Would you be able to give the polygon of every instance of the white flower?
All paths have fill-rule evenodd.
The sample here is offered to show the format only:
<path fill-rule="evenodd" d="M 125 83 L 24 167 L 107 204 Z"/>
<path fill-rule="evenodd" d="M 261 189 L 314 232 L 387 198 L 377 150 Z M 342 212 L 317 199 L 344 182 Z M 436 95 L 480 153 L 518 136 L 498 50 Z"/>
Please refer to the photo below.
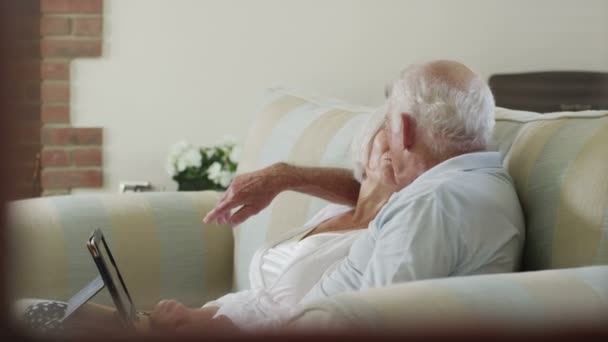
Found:
<path fill-rule="evenodd" d="M 242 149 L 238 146 L 234 146 L 229 156 L 229 159 L 235 163 L 238 163 L 240 158 L 241 150 Z"/>
<path fill-rule="evenodd" d="M 219 177 L 219 183 L 222 187 L 226 188 L 229 185 L 233 178 L 233 173 L 229 171 L 222 171 Z"/>
<path fill-rule="evenodd" d="M 233 146 L 237 144 L 236 143 L 237 139 L 234 136 L 230 135 L 226 135 L 220 140 L 219 145 L 229 146 Z"/>
<path fill-rule="evenodd" d="M 193 146 L 185 140 L 182 140 L 178 142 L 171 146 L 170 151 L 170 156 L 174 157 L 176 159 L 184 152 Z"/>
<path fill-rule="evenodd" d="M 209 179 L 215 182 L 219 181 L 221 175 L 221 171 L 222 167 L 220 163 L 216 162 L 214 162 L 208 169 L 207 171 Z"/>
<path fill-rule="evenodd" d="M 177 168 L 178 172 L 182 172 L 189 166 L 186 164 L 186 160 L 185 160 L 181 158 L 177 161 Z"/>
<path fill-rule="evenodd" d="M 169 175 L 170 176 L 175 176 L 176 172 L 175 161 L 173 158 L 169 157 L 165 166 L 166 171 Z"/>
<path fill-rule="evenodd" d="M 199 149 L 184 140 L 182 140 L 171 146 L 166 166 L 166 170 L 172 177 L 190 167 L 200 167 L 202 163 L 202 157 Z"/>
<path fill-rule="evenodd" d="M 200 167 L 202 162 L 202 157 L 200 151 L 196 148 L 193 147 L 184 152 L 180 157 L 180 163 L 182 160 L 184 164 L 188 167 Z"/>

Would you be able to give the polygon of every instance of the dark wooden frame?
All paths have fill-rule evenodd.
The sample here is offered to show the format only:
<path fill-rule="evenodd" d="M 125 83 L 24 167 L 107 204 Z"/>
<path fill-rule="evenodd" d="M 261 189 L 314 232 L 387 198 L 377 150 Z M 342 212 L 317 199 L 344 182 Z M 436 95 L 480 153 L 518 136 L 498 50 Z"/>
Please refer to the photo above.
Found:
<path fill-rule="evenodd" d="M 562 111 L 575 111 L 595 109 L 608 109 L 608 73 L 600 72 L 555 71 L 536 72 L 509 74 L 497 74 L 490 77 L 489 84 L 495 97 L 496 105 L 504 108 L 532 111 L 544 113 Z"/>

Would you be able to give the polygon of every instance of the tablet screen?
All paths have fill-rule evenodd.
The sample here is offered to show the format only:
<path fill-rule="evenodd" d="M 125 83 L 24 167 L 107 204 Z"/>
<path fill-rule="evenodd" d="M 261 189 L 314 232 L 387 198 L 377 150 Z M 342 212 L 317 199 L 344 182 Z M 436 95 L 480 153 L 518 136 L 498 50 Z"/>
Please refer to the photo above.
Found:
<path fill-rule="evenodd" d="M 110 251 L 105 239 L 98 229 L 94 233 L 96 250 L 98 250 L 100 259 L 106 271 L 104 272 L 101 268 L 99 272 L 106 273 L 106 276 L 110 278 L 105 282 L 109 282 L 108 286 L 111 294 L 118 309 L 128 317 L 124 317 L 131 321 L 135 319 L 135 308 L 131 300 L 130 296 L 113 257 Z"/>

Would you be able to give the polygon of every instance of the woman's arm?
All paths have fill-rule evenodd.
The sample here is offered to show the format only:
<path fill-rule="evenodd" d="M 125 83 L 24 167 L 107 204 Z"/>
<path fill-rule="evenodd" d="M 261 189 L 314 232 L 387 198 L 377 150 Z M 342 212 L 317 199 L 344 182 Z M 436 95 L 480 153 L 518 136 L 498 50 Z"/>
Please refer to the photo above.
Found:
<path fill-rule="evenodd" d="M 337 168 L 304 167 L 296 166 L 285 163 L 276 163 L 266 168 L 237 176 L 232 183 L 214 209 L 210 211 L 204 219 L 205 223 L 216 221 L 221 224 L 229 223 L 236 226 L 251 216 L 256 214 L 268 206 L 279 193 L 288 190 L 304 193 L 336 203 L 354 206 L 358 197 L 360 185 L 354 178 L 350 170 Z M 230 210 L 242 206 L 236 213 L 232 214 Z"/>

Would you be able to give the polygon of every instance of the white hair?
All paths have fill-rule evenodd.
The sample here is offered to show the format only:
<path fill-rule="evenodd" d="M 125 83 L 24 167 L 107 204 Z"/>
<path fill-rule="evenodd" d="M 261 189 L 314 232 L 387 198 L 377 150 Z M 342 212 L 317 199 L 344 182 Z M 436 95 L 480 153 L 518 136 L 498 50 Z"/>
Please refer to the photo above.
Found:
<path fill-rule="evenodd" d="M 372 113 L 369 118 L 367 118 L 352 139 L 350 147 L 353 164 L 353 173 L 356 180 L 362 182 L 365 176 L 365 169 L 369 159 L 369 156 L 373 141 L 377 133 L 383 128 L 386 118 L 386 105 L 384 105 Z"/>
<path fill-rule="evenodd" d="M 482 79 L 463 65 L 453 62 L 446 62 L 456 66 L 454 73 L 450 75 L 442 74 L 421 66 L 413 66 L 406 69 L 401 73 L 401 77 L 393 83 L 391 89 L 387 90 L 391 122 L 394 133 L 401 129 L 401 113 L 409 113 L 417 123 L 417 133 L 430 149 L 434 156 L 444 158 L 457 154 L 465 153 L 486 148 L 490 141 L 494 123 L 494 115 L 495 105 L 493 96 L 489 87 Z"/>

